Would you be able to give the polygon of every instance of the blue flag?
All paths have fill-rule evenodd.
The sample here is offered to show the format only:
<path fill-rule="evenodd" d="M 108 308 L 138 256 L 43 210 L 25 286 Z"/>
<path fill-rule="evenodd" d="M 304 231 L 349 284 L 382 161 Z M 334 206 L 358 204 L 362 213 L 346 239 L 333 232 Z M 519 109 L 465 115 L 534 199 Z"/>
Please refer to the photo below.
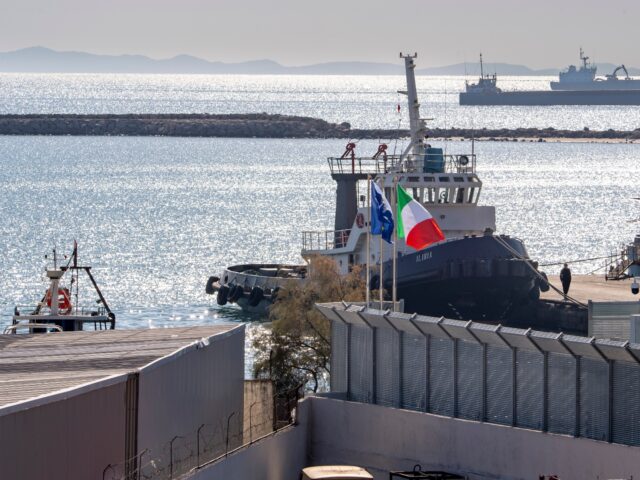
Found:
<path fill-rule="evenodd" d="M 377 235 L 381 235 L 384 240 L 392 245 L 392 237 L 394 226 L 393 214 L 390 205 L 379 186 L 373 181 L 371 181 L 371 233 Z"/>

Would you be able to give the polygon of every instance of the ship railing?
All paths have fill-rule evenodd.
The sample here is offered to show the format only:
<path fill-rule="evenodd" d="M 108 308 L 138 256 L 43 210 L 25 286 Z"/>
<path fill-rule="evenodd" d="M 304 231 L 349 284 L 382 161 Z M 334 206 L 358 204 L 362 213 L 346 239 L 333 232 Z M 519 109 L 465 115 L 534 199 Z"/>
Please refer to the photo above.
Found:
<path fill-rule="evenodd" d="M 342 248 L 346 246 L 352 229 L 346 229 L 342 230 L 309 231 L 302 231 L 302 251 L 317 251 L 328 250 L 336 248 Z"/>
<path fill-rule="evenodd" d="M 385 158 L 381 157 L 369 157 L 341 158 L 332 157 L 328 158 L 329 167 L 332 175 L 337 174 L 342 174 L 375 175 L 389 172 L 398 169 L 400 164 L 400 155 L 389 155 Z"/>
<path fill-rule="evenodd" d="M 328 164 L 332 175 L 374 175 L 389 173 L 476 173 L 476 154 L 433 154 L 421 155 L 411 154 L 404 157 L 397 155 L 389 155 L 385 158 L 381 157 L 367 157 L 343 158 L 329 157 Z"/>
<path fill-rule="evenodd" d="M 476 154 L 438 154 L 416 155 L 407 155 L 407 157 L 402 164 L 402 173 L 475 173 L 476 169 Z"/>

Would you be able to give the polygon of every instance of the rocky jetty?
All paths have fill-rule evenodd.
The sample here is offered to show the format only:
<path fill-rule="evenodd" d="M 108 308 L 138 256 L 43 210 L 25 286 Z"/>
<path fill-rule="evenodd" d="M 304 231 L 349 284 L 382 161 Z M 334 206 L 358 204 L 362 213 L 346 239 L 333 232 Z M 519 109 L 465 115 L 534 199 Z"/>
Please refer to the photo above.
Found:
<path fill-rule="evenodd" d="M 331 138 L 354 139 L 381 139 L 386 140 L 406 137 L 410 134 L 407 130 L 375 129 L 352 129 L 348 122 L 337 124 L 314 118 L 261 113 L 263 114 L 235 114 L 223 115 L 201 114 L 99 114 L 95 115 L 51 114 L 0 115 L 0 135 L 75 135 L 98 136 L 152 136 L 207 137 L 273 138 Z M 429 136 L 436 138 L 469 138 L 499 140 L 525 139 L 543 141 L 549 139 L 606 140 L 630 141 L 640 139 L 640 129 L 629 131 L 608 130 L 604 131 L 582 130 L 558 130 L 553 128 L 485 129 L 436 128 L 429 131 Z"/>

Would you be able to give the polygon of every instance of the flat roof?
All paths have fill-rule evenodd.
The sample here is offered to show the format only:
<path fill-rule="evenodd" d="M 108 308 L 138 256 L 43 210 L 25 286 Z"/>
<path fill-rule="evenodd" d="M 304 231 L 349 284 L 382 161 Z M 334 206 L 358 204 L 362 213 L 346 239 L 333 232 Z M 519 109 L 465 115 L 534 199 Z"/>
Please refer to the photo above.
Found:
<path fill-rule="evenodd" d="M 203 338 L 221 334 L 237 328 L 240 324 L 216 324 L 218 325 L 175 328 L 106 330 L 39 334 L 0 335 L 0 407 L 53 393 L 119 374 L 133 371 Z"/>

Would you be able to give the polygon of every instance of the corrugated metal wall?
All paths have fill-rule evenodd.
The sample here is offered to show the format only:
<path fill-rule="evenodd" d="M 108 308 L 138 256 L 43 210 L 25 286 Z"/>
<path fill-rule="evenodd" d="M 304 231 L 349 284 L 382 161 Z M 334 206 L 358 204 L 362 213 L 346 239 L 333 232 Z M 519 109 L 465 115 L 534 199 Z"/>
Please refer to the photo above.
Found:
<path fill-rule="evenodd" d="M 195 433 L 203 423 L 220 434 L 210 442 L 218 442 L 223 448 L 228 434 L 230 448 L 241 445 L 243 437 L 244 359 L 244 329 L 237 329 L 212 337 L 209 345 L 196 346 L 162 359 L 142 369 L 139 376 L 138 450 L 149 449 L 147 457 L 168 465 L 171 455 L 169 442 L 174 438 L 173 461 L 179 464 L 182 458 L 191 458 L 191 448 L 196 443 Z"/>
<path fill-rule="evenodd" d="M 376 337 L 375 349 L 376 357 L 375 403 L 382 405 L 396 407 L 400 406 L 400 352 L 399 335 L 394 329 L 376 329 L 375 339 Z"/>
<path fill-rule="evenodd" d="M 454 355 L 453 340 L 446 338 L 437 338 L 431 337 L 429 345 L 429 411 L 433 413 L 450 416 L 454 416 Z"/>
<path fill-rule="evenodd" d="M 625 340 L 630 340 L 630 326 L 631 316 L 635 314 L 640 314 L 640 302 L 635 301 L 621 302 L 594 302 L 590 301 L 588 307 L 588 335 L 600 338 L 615 338 Z"/>
<path fill-rule="evenodd" d="M 347 321 L 333 321 L 332 336 L 333 343 L 332 370 L 338 374 L 331 382 L 339 388 L 347 383 L 349 399 L 473 420 L 490 422 L 631 445 L 640 446 L 640 403 L 637 398 L 640 387 L 640 346 L 608 340 L 599 340 L 506 328 L 502 335 L 499 327 L 475 324 L 476 333 L 470 332 L 468 323 L 422 317 L 407 319 L 385 314 L 384 321 L 377 320 L 371 311 L 355 316 L 352 324 L 348 312 L 341 314 Z M 368 318 L 367 325 L 363 324 L 361 318 Z"/>
<path fill-rule="evenodd" d="M 123 463 L 125 452 L 125 414 L 124 401 L 127 376 L 123 374 L 117 383 L 96 389 L 6 415 L 0 416 L 0 479 L 37 479 L 60 480 L 75 479 L 101 479 L 106 465 Z"/>
<path fill-rule="evenodd" d="M 418 336 L 402 333 L 402 368 L 400 373 L 402 386 L 402 407 L 411 410 L 425 411 L 427 404 L 427 382 L 426 359 L 427 352 L 426 347 L 426 340 L 424 336 Z"/>
<path fill-rule="evenodd" d="M 349 367 L 349 399 L 351 400 L 369 403 L 373 400 L 373 332 L 369 327 L 356 325 L 352 325 L 350 329 L 349 341 L 348 369 Z"/>
<path fill-rule="evenodd" d="M 513 371 L 512 352 L 509 348 L 500 346 L 487 345 L 487 377 L 486 381 L 487 385 L 487 421 L 500 424 L 511 425 L 513 420 Z"/>
<path fill-rule="evenodd" d="M 543 384 L 543 380 L 544 356 L 539 352 L 519 349 L 516 353 L 516 410 L 517 414 L 516 425 L 524 428 L 539 429 L 543 428 L 544 393 Z"/>
<path fill-rule="evenodd" d="M 331 364 L 330 387 L 332 392 L 345 393 L 348 391 L 348 374 L 347 370 L 348 338 L 348 333 L 349 325 L 341 322 L 331 322 Z"/>

